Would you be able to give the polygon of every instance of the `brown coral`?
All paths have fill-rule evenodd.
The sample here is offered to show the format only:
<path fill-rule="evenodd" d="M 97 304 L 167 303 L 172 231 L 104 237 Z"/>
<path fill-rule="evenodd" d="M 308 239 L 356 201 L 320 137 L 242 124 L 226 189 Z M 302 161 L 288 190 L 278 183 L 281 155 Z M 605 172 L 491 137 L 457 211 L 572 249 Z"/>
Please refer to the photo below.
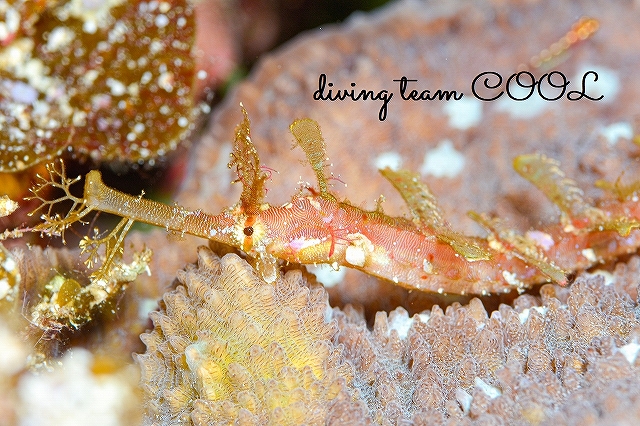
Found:
<path fill-rule="evenodd" d="M 4 17 L 0 24 L 4 31 L 0 32 L 0 134 L 0 171 L 15 171 L 57 156 L 68 147 L 73 147 L 75 152 L 92 156 L 95 160 L 124 159 L 135 161 L 146 161 L 163 155 L 174 148 L 187 134 L 194 116 L 194 97 L 195 62 L 192 52 L 195 31 L 192 5 L 187 1 L 153 2 L 115 0 L 95 3 L 71 1 L 41 2 L 0 2 Z"/>
<path fill-rule="evenodd" d="M 163 311 L 152 314 L 155 330 L 142 336 L 148 352 L 137 357 L 143 373 L 143 385 L 148 401 L 147 424 L 227 424 L 235 419 L 242 424 L 324 424 L 333 405 L 343 407 L 348 400 L 344 384 L 350 381 L 352 374 L 347 365 L 341 363 L 340 351 L 330 340 L 336 331 L 335 323 L 331 321 L 326 292 L 320 287 L 308 287 L 299 271 L 289 271 L 272 285 L 265 282 L 238 255 L 228 254 L 220 259 L 205 247 L 200 247 L 197 267 L 192 265 L 178 275 L 179 285 L 176 290 L 165 295 Z"/>
<path fill-rule="evenodd" d="M 128 284 L 147 268 L 151 253 L 149 249 L 134 255 L 133 261 L 129 264 L 124 263 L 119 259 L 104 279 L 90 281 L 88 271 L 79 262 L 78 251 L 50 248 L 43 250 L 38 247 L 8 250 L 0 243 L 0 318 L 21 334 L 25 334 L 34 347 L 29 362 L 30 367 L 39 366 L 62 354 L 66 348 L 70 337 L 89 324 L 95 326 L 99 319 L 116 313 L 118 302 Z"/>
<path fill-rule="evenodd" d="M 455 303 L 444 312 L 437 306 L 410 319 L 404 309 L 377 314 L 372 331 L 368 329 L 362 314 L 353 308 L 327 310 L 326 293 L 320 288 L 308 288 L 298 271 L 289 271 L 273 287 L 263 282 L 245 262 L 232 254 L 219 259 L 206 248 L 200 248 L 198 266 L 192 266 L 177 276 L 181 286 L 164 297 L 165 310 L 152 315 L 156 330 L 143 336 L 148 352 L 137 357 L 143 369 L 143 385 L 148 399 L 148 424 L 219 424 L 236 420 L 248 424 L 308 424 L 488 424 L 568 424 L 579 418 L 587 424 L 608 424 L 627 417 L 640 397 L 640 364 L 639 353 L 640 323 L 635 315 L 638 305 L 626 294 L 605 283 L 603 276 L 583 274 L 569 290 L 550 284 L 542 288 L 540 297 L 520 296 L 512 307 L 503 305 L 489 316 L 478 298 L 465 307 Z M 617 280 L 633 274 L 618 267 Z"/>
<path fill-rule="evenodd" d="M 634 406 L 640 395 L 640 364 L 637 360 L 640 323 L 635 316 L 637 306 L 626 293 L 618 292 L 606 284 L 600 275 L 589 278 L 580 278 L 569 290 L 546 284 L 542 289 L 541 304 L 527 295 L 516 300 L 516 309 L 503 305 L 489 317 L 477 298 L 465 307 L 455 304 L 443 312 L 439 307 L 410 319 L 401 307 L 390 314 L 378 313 L 372 332 L 367 329 L 363 318 L 352 309 L 334 310 L 340 330 L 335 340 L 345 346 L 344 356 L 356 367 L 353 383 L 369 407 L 371 417 L 379 424 L 394 424 L 412 420 L 413 424 L 444 424 L 451 420 L 461 424 L 578 424 L 577 417 L 590 424 L 606 424 L 625 415 L 624 410 Z M 586 411 L 576 407 L 585 407 L 585 401 L 593 401 Z"/>

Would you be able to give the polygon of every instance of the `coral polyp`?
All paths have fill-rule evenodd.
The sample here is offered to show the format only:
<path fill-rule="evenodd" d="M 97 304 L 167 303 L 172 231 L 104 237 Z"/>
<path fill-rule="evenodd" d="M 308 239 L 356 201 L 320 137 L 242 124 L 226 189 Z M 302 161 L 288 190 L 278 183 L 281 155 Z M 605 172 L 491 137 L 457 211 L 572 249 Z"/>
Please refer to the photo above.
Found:
<path fill-rule="evenodd" d="M 332 319 L 326 292 L 320 287 L 309 287 L 300 271 L 291 271 L 279 276 L 273 284 L 268 284 L 252 270 L 247 263 L 234 254 L 218 257 L 205 247 L 198 249 L 198 264 L 190 266 L 178 274 L 178 287 L 164 296 L 163 310 L 151 314 L 155 330 L 141 336 L 148 352 L 136 357 L 142 369 L 142 381 L 148 403 L 147 424 L 195 425 L 232 424 L 237 418 L 243 424 L 325 424 L 331 406 L 349 398 L 345 388 L 353 374 L 349 366 L 342 363 L 339 348 L 330 342 L 337 329 Z"/>

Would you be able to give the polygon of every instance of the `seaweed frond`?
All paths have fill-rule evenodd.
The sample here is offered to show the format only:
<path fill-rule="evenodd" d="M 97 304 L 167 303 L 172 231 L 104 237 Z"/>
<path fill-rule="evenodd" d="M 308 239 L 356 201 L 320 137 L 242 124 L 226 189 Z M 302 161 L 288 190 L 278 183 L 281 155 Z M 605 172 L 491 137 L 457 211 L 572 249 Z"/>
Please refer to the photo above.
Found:
<path fill-rule="evenodd" d="M 94 229 L 94 239 L 86 236 L 79 242 L 79 246 L 83 254 L 88 253 L 88 257 L 85 261 L 86 266 L 90 268 L 97 264 L 101 264 L 99 268 L 91 274 L 91 278 L 104 279 L 105 275 L 110 268 L 115 259 L 121 258 L 124 250 L 124 239 L 135 221 L 129 218 L 123 218 L 106 236 L 101 237 L 98 229 Z M 104 255 L 99 254 L 102 247 L 104 248 Z"/>
<path fill-rule="evenodd" d="M 71 191 L 71 186 L 80 181 L 80 176 L 71 179 L 66 176 L 65 167 L 61 159 L 46 165 L 46 169 L 49 175 L 48 177 L 44 177 L 38 174 L 36 184 L 29 190 L 33 195 L 25 199 L 30 200 L 38 200 L 42 203 L 27 215 L 32 216 L 38 212 L 42 212 L 40 218 L 42 222 L 34 227 L 32 230 L 50 236 L 60 236 L 65 243 L 64 233 L 74 222 L 82 222 L 82 219 L 93 210 L 85 205 L 85 199 L 74 196 Z M 54 206 L 69 200 L 72 204 L 63 217 L 60 213 L 54 213 Z M 48 199 L 45 194 L 51 189 L 62 191 L 62 195 L 57 198 Z"/>
<path fill-rule="evenodd" d="M 100 210 L 95 201 L 95 182 L 99 177 L 99 172 L 93 171 L 87 174 L 84 197 L 78 197 L 72 194 L 71 187 L 80 181 L 81 177 L 69 178 L 66 174 L 64 163 L 59 160 L 46 166 L 49 175 L 45 177 L 38 175 L 36 184 L 29 190 L 33 195 L 27 200 L 38 200 L 42 203 L 29 213 L 30 216 L 40 212 L 42 222 L 28 230 L 51 236 L 60 236 L 65 245 L 64 232 L 76 222 L 87 224 L 82 219 L 94 210 Z M 90 268 L 100 265 L 91 275 L 92 280 L 107 280 L 116 259 L 120 259 L 123 253 L 124 239 L 135 220 L 125 214 L 123 218 L 106 236 L 102 236 L 97 228 L 93 230 L 94 234 L 93 238 L 86 236 L 79 243 L 82 254 L 88 253 L 88 258 L 83 262 Z M 71 204 L 64 214 L 55 212 L 58 205 L 66 202 Z M 61 195 L 56 198 L 50 199 L 44 194 L 50 193 L 50 189 L 61 191 Z"/>
<path fill-rule="evenodd" d="M 618 200 L 622 202 L 630 200 L 634 197 L 636 197 L 640 191 L 640 180 L 637 180 L 628 184 L 624 184 L 622 181 L 622 175 L 616 179 L 615 183 L 604 180 L 598 180 L 595 182 L 595 186 L 615 196 Z"/>

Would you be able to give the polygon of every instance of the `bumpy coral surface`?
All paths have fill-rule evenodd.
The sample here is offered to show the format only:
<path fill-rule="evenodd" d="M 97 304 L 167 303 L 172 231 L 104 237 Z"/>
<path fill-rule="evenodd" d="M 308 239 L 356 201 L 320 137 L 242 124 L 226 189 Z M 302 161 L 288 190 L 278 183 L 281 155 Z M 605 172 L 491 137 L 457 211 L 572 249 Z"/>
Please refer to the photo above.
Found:
<path fill-rule="evenodd" d="M 340 328 L 336 341 L 345 346 L 345 357 L 353 363 L 356 373 L 352 383 L 369 407 L 371 417 L 376 423 L 425 425 L 458 424 L 610 424 L 639 415 L 640 384 L 640 361 L 637 356 L 639 349 L 640 323 L 636 317 L 637 305 L 627 293 L 615 291 L 614 285 L 606 285 L 602 276 L 581 277 L 569 290 L 548 284 L 541 289 L 541 300 L 527 295 L 517 299 L 514 308 L 503 305 L 489 316 L 478 299 L 465 306 L 454 304 L 444 312 L 438 307 L 410 318 L 402 307 L 390 314 L 378 313 L 373 330 L 369 332 L 362 317 L 353 310 L 333 311 Z"/>
<path fill-rule="evenodd" d="M 204 425 L 233 423 L 234 419 L 243 424 L 324 424 L 330 414 L 331 407 L 349 405 L 345 387 L 352 374 L 348 366 L 342 364 L 338 349 L 330 340 L 335 333 L 335 323 L 331 321 L 326 292 L 320 287 L 308 288 L 299 270 L 288 272 L 273 285 L 265 283 L 238 255 L 229 254 L 220 259 L 207 248 L 200 247 L 198 265 L 190 267 L 178 275 L 179 287 L 164 296 L 164 310 L 151 315 L 155 329 L 142 337 L 148 351 L 137 358 L 142 368 L 143 385 L 149 405 L 146 423 L 167 425 L 188 424 Z"/>
<path fill-rule="evenodd" d="M 202 246 L 197 264 L 178 275 L 179 287 L 164 297 L 165 309 L 151 315 L 156 329 L 143 337 L 148 352 L 137 357 L 142 369 L 142 382 L 148 404 L 147 424 L 378 424 L 388 425 L 489 424 L 609 424 L 638 415 L 640 395 L 640 322 L 636 317 L 638 305 L 624 289 L 638 269 L 639 259 L 617 269 L 615 274 L 581 275 L 569 289 L 546 284 L 538 297 L 524 295 L 489 315 L 478 298 L 463 306 L 456 303 L 443 311 L 439 306 L 410 318 L 402 307 L 389 314 L 378 312 L 372 331 L 360 312 L 353 308 L 327 310 L 326 290 L 317 287 L 309 289 L 298 271 L 289 271 L 274 286 L 264 283 L 246 262 L 231 253 L 221 259 Z"/>

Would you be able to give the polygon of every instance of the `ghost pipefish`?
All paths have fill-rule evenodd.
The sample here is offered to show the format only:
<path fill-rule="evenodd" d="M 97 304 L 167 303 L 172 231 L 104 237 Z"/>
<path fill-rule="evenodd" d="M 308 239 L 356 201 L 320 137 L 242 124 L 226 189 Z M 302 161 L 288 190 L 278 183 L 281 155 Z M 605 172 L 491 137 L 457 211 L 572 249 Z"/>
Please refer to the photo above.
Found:
<path fill-rule="evenodd" d="M 86 177 L 83 198 L 72 197 L 68 187 L 79 180 L 64 177 L 64 168 L 49 167 L 51 180 L 44 179 L 32 192 L 44 205 L 49 207 L 36 231 L 60 235 L 72 223 L 80 220 L 91 211 L 102 211 L 123 217 L 122 221 L 104 238 L 85 238 L 79 245 L 90 254 L 89 263 L 98 261 L 97 246 L 106 245 L 106 257 L 96 274 L 104 273 L 112 258 L 122 251 L 124 236 L 134 222 L 138 221 L 223 243 L 244 251 L 254 260 L 257 271 L 268 282 L 275 281 L 278 260 L 307 264 L 325 264 L 354 268 L 410 289 L 432 292 L 464 294 L 483 294 L 521 290 L 537 283 L 554 282 L 566 284 L 566 272 L 587 268 L 599 262 L 636 250 L 640 243 L 640 211 L 634 197 L 606 202 L 598 207 L 590 205 L 583 197 L 580 189 L 560 171 L 558 163 L 539 154 L 523 155 L 515 159 L 514 168 L 558 205 L 562 213 L 562 222 L 542 230 L 519 234 L 495 219 L 472 212 L 471 216 L 488 230 L 487 238 L 465 236 L 452 229 L 444 219 L 434 196 L 416 174 L 408 171 L 381 170 L 382 175 L 398 190 L 409 207 L 412 218 L 387 216 L 380 207 L 370 212 L 339 199 L 331 192 L 325 172 L 326 148 L 318 123 L 307 118 L 294 121 L 289 127 L 298 145 L 302 148 L 316 176 L 317 188 L 305 188 L 283 206 L 272 206 L 264 202 L 265 182 L 268 178 L 250 136 L 250 124 L 246 110 L 242 106 L 243 120 L 237 127 L 229 167 L 235 168 L 242 190 L 239 202 L 215 216 L 199 210 L 192 211 L 178 205 L 171 206 L 115 190 L 103 184 L 99 171 L 90 171 Z M 49 184 L 64 189 L 68 195 L 49 202 L 39 196 L 41 188 Z M 71 199 L 75 202 L 66 216 L 51 215 L 51 205 L 63 199 Z"/>

